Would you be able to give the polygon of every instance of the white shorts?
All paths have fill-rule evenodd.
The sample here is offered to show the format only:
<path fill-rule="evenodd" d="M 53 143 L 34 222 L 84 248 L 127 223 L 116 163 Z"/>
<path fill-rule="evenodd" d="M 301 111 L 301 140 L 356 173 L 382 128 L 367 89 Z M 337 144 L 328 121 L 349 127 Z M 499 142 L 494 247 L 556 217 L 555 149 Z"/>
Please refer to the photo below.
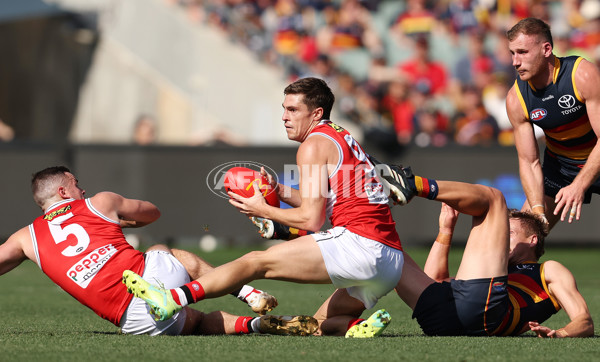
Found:
<path fill-rule="evenodd" d="M 186 318 L 186 313 L 185 308 L 174 315 L 171 319 L 164 321 L 155 321 L 153 317 L 150 313 L 150 308 L 141 298 L 134 297 L 131 301 L 126 311 L 122 316 L 120 324 L 122 333 L 128 334 L 169 335 L 178 335 L 182 330 L 184 326 Z M 163 286 L 168 289 L 178 287 L 191 281 L 188 273 L 182 264 L 172 254 L 165 251 L 156 250 L 145 253 L 145 267 L 142 278 L 152 284 L 159 286 L 161 282 Z"/>
<path fill-rule="evenodd" d="M 326 231 L 310 235 L 318 242 L 325 264 L 328 273 L 334 286 L 338 289 L 345 288 L 350 295 L 363 303 L 366 309 L 372 308 L 380 298 L 384 296 L 396 286 L 401 277 L 404 260 L 403 252 L 378 242 L 353 233 L 343 227 L 335 227 Z"/>

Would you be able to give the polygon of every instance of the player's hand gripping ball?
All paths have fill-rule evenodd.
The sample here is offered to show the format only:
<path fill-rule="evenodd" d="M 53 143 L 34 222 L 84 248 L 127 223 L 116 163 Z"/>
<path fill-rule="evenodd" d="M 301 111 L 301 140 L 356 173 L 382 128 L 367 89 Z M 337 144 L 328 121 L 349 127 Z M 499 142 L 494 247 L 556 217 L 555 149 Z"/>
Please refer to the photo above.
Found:
<path fill-rule="evenodd" d="M 227 192 L 231 191 L 241 196 L 248 198 L 254 196 L 254 184 L 257 184 L 258 188 L 266 200 L 268 204 L 275 207 L 279 207 L 280 205 L 279 199 L 276 191 L 272 188 L 267 179 L 257 171 L 243 167 L 233 167 L 226 172 L 224 180 L 224 186 Z"/>

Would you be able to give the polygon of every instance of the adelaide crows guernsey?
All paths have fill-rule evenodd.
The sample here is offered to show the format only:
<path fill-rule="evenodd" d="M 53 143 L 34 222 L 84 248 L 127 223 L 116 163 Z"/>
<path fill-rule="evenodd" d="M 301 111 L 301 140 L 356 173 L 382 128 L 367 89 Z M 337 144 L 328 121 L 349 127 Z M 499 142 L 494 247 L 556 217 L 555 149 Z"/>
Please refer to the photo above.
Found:
<path fill-rule="evenodd" d="M 76 200 L 68 199 L 50 206 L 43 215 L 35 219 L 29 228 L 38 265 L 45 274 L 55 283 L 81 303 L 93 310 L 96 314 L 118 326 L 121 318 L 132 298 L 121 281 L 123 271 L 128 269 L 140 274 L 144 273 L 144 258 L 142 253 L 134 249 L 125 239 L 118 221 L 109 219 L 93 208 L 89 199 Z"/>
<path fill-rule="evenodd" d="M 523 263 L 508 267 L 508 285 L 509 299 L 511 304 L 509 313 L 505 317 L 501 325 L 493 334 L 506 336 L 509 335 L 518 335 L 529 330 L 528 321 L 536 321 L 541 324 L 542 323 L 560 310 L 560 306 L 556 300 L 550 295 L 544 276 L 544 264 L 534 263 Z"/>
<path fill-rule="evenodd" d="M 322 121 L 310 132 L 309 137 L 317 135 L 327 138 L 335 143 L 338 150 L 339 160 L 334 170 L 329 176 L 329 186 L 327 204 L 327 212 L 332 226 L 342 226 L 356 234 L 382 243 L 398 250 L 402 250 L 401 244 L 388 203 L 388 198 L 379 180 L 374 166 L 370 161 L 360 145 L 346 130 L 330 121 Z"/>
<path fill-rule="evenodd" d="M 555 65 L 552 83 L 542 89 L 537 89 L 530 83 L 517 78 L 515 82 L 517 95 L 526 117 L 529 121 L 543 129 L 546 137 L 546 150 L 551 156 L 556 157 L 561 161 L 573 164 L 580 164 L 585 162 L 596 143 L 597 139 L 589 120 L 585 103 L 583 102 L 575 84 L 574 75 L 578 66 L 583 58 L 574 56 L 568 57 L 555 57 Z"/>

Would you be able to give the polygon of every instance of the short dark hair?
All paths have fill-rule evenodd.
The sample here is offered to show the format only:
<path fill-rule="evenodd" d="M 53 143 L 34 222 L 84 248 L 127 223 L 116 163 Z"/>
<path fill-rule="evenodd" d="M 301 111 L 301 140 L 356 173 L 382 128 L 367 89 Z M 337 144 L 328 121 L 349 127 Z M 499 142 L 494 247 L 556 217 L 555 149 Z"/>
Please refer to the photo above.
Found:
<path fill-rule="evenodd" d="M 509 30 L 508 30 L 506 34 L 509 41 L 513 41 L 519 34 L 532 35 L 537 35 L 542 38 L 543 42 L 549 42 L 553 46 L 553 41 L 550 26 L 543 21 L 537 18 L 525 18 L 520 21 Z"/>
<path fill-rule="evenodd" d="M 52 189 L 51 184 L 64 179 L 66 174 L 71 172 L 66 166 L 52 166 L 39 171 L 32 175 L 31 188 L 34 200 L 41 208 L 46 200 L 51 197 L 54 190 Z"/>
<path fill-rule="evenodd" d="M 512 208 L 509 212 L 509 218 L 519 220 L 525 231 L 528 235 L 536 235 L 538 240 L 535 250 L 535 254 L 537 259 L 541 258 L 545 251 L 545 237 L 548 235 L 549 231 L 548 225 L 545 223 L 539 215 L 529 212 L 520 211 Z"/>
<path fill-rule="evenodd" d="M 297 80 L 286 87 L 284 91 L 284 95 L 293 94 L 301 94 L 305 96 L 303 101 L 311 111 L 320 107 L 323 109 L 323 119 L 330 119 L 331 110 L 332 110 L 335 99 L 332 91 L 325 81 L 321 79 L 312 77 L 308 77 Z"/>

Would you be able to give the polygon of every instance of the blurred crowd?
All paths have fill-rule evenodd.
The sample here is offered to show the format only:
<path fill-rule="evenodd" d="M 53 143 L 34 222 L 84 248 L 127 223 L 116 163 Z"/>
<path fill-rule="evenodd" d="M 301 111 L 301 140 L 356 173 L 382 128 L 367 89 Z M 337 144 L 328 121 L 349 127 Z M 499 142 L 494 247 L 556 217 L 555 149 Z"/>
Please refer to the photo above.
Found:
<path fill-rule="evenodd" d="M 338 114 L 362 128 L 365 138 L 392 152 L 407 145 L 426 147 L 442 147 L 449 144 L 470 145 L 513 145 L 512 130 L 505 111 L 505 95 L 516 77 L 504 32 L 522 18 L 531 16 L 543 19 L 550 24 L 553 32 L 555 54 L 559 56 L 577 54 L 600 65 L 600 0 L 545 1 L 541 0 L 449 0 L 443 1 L 415 0 L 165 0 L 176 6 L 183 6 L 192 20 L 220 28 L 233 41 L 247 47 L 262 61 L 282 69 L 289 81 L 306 76 L 316 76 L 326 79 L 334 90 Z"/>

